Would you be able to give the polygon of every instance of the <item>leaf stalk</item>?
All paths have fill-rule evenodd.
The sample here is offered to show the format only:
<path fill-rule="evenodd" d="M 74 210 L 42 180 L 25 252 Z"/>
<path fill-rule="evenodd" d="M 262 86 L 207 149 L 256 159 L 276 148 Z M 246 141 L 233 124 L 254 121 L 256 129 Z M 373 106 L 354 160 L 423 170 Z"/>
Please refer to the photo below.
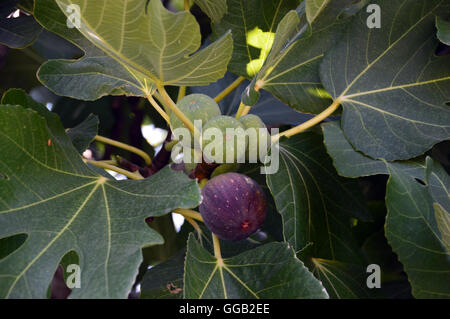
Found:
<path fill-rule="evenodd" d="M 338 98 L 327 108 L 322 112 L 316 116 L 309 120 L 297 126 L 276 135 L 272 136 L 272 143 L 277 141 L 284 136 L 289 138 L 306 130 L 318 124 L 334 113 L 340 106 L 341 100 Z"/>
<path fill-rule="evenodd" d="M 246 80 L 246 78 L 242 76 L 240 76 L 232 83 L 214 98 L 214 100 L 218 103 L 222 100 L 237 88 L 240 84 Z"/>
<path fill-rule="evenodd" d="M 193 134 L 195 130 L 194 126 L 190 119 L 185 116 L 176 105 L 172 99 L 170 97 L 165 89 L 163 85 L 158 84 L 158 90 L 159 92 L 162 96 L 165 101 L 167 106 L 169 107 L 171 111 L 175 113 L 175 114 L 184 124 Z"/>
<path fill-rule="evenodd" d="M 203 218 L 202 218 L 201 214 L 195 211 L 186 209 L 178 208 L 179 209 L 175 209 L 174 212 L 181 215 L 185 217 L 187 217 L 203 222 Z"/>
<path fill-rule="evenodd" d="M 214 234 L 212 234 L 213 244 L 214 250 L 214 254 L 217 260 L 219 267 L 223 266 L 223 259 L 221 253 L 220 242 L 218 237 Z"/>
<path fill-rule="evenodd" d="M 100 142 L 114 146 L 128 151 L 136 154 L 142 157 L 145 161 L 147 165 L 151 165 L 151 159 L 149 155 L 140 149 L 124 143 L 110 139 L 109 138 L 98 135 L 94 138 L 94 139 L 99 142 Z"/>
<path fill-rule="evenodd" d="M 152 95 L 148 95 L 147 98 L 150 103 L 155 109 L 163 118 L 167 123 L 169 126 L 170 124 L 170 119 L 166 112 L 165 112 L 153 98 Z"/>
<path fill-rule="evenodd" d="M 131 172 L 127 170 L 118 167 L 114 165 L 109 164 L 103 161 L 86 160 L 85 158 L 84 162 L 104 169 L 113 171 L 123 175 L 130 179 L 137 180 L 143 179 L 142 175 L 137 171 L 138 172 Z"/>

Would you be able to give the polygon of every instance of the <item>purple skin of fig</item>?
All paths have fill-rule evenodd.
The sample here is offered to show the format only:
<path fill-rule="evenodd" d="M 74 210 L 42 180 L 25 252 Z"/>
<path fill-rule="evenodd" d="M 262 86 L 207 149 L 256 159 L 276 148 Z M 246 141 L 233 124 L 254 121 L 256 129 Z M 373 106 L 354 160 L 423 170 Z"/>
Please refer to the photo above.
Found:
<path fill-rule="evenodd" d="M 226 240 L 236 241 L 244 239 L 257 231 L 264 223 L 266 216 L 266 200 L 264 192 L 258 184 L 250 178 L 244 175 L 236 173 L 227 173 L 215 177 L 208 182 L 202 190 L 203 201 L 200 207 L 200 212 L 207 227 L 220 238 Z"/>

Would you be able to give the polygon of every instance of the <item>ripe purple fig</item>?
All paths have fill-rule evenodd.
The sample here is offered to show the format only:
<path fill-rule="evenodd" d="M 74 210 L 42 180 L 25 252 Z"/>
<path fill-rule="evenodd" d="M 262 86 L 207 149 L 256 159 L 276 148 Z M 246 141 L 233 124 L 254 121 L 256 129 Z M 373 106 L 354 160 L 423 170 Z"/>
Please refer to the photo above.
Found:
<path fill-rule="evenodd" d="M 263 191 L 259 185 L 252 179 L 244 175 L 236 173 L 226 173 L 215 177 L 208 182 L 202 190 L 203 201 L 200 207 L 200 212 L 207 227 L 221 239 L 235 241 L 245 239 L 258 230 L 264 223 L 266 216 L 266 199 Z"/>

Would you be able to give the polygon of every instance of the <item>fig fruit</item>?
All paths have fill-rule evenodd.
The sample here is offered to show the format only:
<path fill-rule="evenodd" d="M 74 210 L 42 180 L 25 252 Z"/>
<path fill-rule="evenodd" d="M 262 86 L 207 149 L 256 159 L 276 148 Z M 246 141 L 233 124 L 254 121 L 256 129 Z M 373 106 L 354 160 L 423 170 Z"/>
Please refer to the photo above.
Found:
<path fill-rule="evenodd" d="M 271 145 L 271 137 L 267 128 L 262 120 L 258 116 L 251 114 L 240 117 L 240 121 L 246 129 L 248 138 L 247 147 L 246 158 L 250 160 L 251 163 L 256 163 L 258 159 L 264 162 L 265 157 Z M 248 131 L 248 129 L 254 129 L 254 131 Z"/>
<path fill-rule="evenodd" d="M 235 241 L 245 239 L 258 230 L 264 223 L 266 216 L 266 199 L 263 191 L 259 185 L 252 179 L 244 175 L 236 173 L 226 173 L 213 178 L 203 187 L 202 192 L 203 200 L 199 208 L 205 224 L 208 228 L 221 239 Z"/>
<path fill-rule="evenodd" d="M 181 99 L 177 104 L 177 106 L 184 115 L 195 125 L 194 120 L 202 120 L 201 126 L 202 126 L 211 119 L 217 116 L 221 115 L 221 111 L 218 105 L 215 100 L 206 95 L 202 94 L 190 94 Z M 187 129 L 183 122 L 172 112 L 170 116 L 170 120 L 172 131 L 178 128 L 183 128 Z M 183 137 L 180 142 L 187 147 L 194 148 L 194 138 L 191 133 L 190 140 L 184 141 Z M 195 127 L 200 131 L 201 127 L 197 126 Z"/>
<path fill-rule="evenodd" d="M 245 160 L 245 156 L 247 145 L 247 141 L 244 134 L 245 130 L 243 125 L 233 117 L 220 115 L 210 120 L 203 126 L 202 138 L 202 142 L 201 142 L 203 154 L 206 160 L 217 163 L 231 163 L 242 162 Z"/>

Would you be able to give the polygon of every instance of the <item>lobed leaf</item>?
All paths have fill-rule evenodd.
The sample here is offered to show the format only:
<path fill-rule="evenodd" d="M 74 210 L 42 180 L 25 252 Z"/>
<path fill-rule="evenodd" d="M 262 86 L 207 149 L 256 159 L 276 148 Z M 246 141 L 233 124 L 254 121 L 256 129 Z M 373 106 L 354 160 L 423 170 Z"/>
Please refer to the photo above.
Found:
<path fill-rule="evenodd" d="M 164 8 L 160 0 L 151 0 L 147 7 L 145 1 L 135 0 L 118 0 L 113 2 L 93 0 L 37 0 L 35 14 L 40 23 L 50 30 L 74 42 L 87 53 L 84 57 L 76 61 L 62 60 L 49 61 L 42 66 L 39 72 L 39 79 L 56 93 L 85 100 L 93 100 L 105 95 L 131 95 L 144 96 L 151 94 L 156 84 L 181 86 L 186 85 L 206 85 L 224 76 L 232 49 L 232 41 L 231 34 L 226 34 L 208 47 L 199 51 L 201 38 L 199 26 L 194 17 L 188 12 L 173 13 Z M 67 29 L 67 19 L 73 19 L 73 6 L 80 6 L 80 29 Z"/>
<path fill-rule="evenodd" d="M 249 298 L 253 299 L 266 298 L 309 298 L 328 298 L 328 295 L 321 284 L 295 256 L 293 250 L 283 243 L 270 243 L 230 258 L 226 258 L 219 264 L 217 259 L 208 253 L 191 234 L 188 240 L 187 254 L 185 263 L 184 298 Z"/>
<path fill-rule="evenodd" d="M 423 180 L 425 179 L 425 171 L 424 173 L 425 164 L 423 158 L 417 158 L 406 161 L 388 163 L 382 160 L 375 160 L 354 149 L 350 143 L 346 138 L 338 122 L 331 122 L 322 124 L 322 128 L 324 136 L 324 143 L 336 169 L 339 175 L 352 178 L 382 174 L 389 175 L 389 166 L 394 166 L 410 175 Z"/>
<path fill-rule="evenodd" d="M 65 133 L 61 124 L 54 120 L 54 114 L 46 119 L 35 111 L 12 105 L 2 105 L 0 116 L 0 222 L 3 226 L 0 230 L 0 238 L 26 233 L 27 238 L 21 247 L 0 260 L 0 296 L 4 298 L 45 298 L 48 286 L 62 257 L 69 251 L 75 251 L 80 258 L 81 278 L 81 288 L 73 290 L 71 298 L 125 298 L 131 288 L 139 265 L 142 259 L 141 250 L 142 246 L 162 244 L 162 237 L 145 224 L 145 217 L 163 215 L 178 207 L 194 207 L 200 202 L 200 193 L 197 184 L 181 173 L 173 171 L 168 167 L 148 179 L 137 181 L 114 181 L 96 173 L 87 167 Z"/>
<path fill-rule="evenodd" d="M 96 47 L 89 41 L 75 28 L 67 28 L 67 18 L 58 6 L 56 2 L 51 0 L 35 0 L 34 15 L 37 21 L 46 29 L 66 39 L 74 44 L 85 52 L 84 56 L 78 60 L 60 59 L 50 60 L 44 63 L 40 68 L 37 75 L 39 80 L 48 88 L 58 95 L 84 100 L 96 100 L 103 96 L 112 95 L 132 95 L 141 96 L 145 95 L 141 87 L 141 83 L 135 78 L 118 62 Z"/>
<path fill-rule="evenodd" d="M 428 187 L 421 184 L 413 177 L 394 167 L 390 166 L 390 177 L 387 185 L 386 198 L 386 203 L 388 211 L 385 228 L 387 239 L 403 265 L 412 287 L 412 293 L 417 298 L 450 298 L 450 289 L 448 282 L 450 271 L 450 256 L 447 250 L 448 245 L 446 233 L 441 234 L 438 227 L 433 206 L 433 199 L 428 191 Z M 448 189 L 448 184 L 440 186 Z M 438 219 L 440 224 L 443 225 L 442 220 Z M 436 173 L 431 167 L 431 172 Z M 448 217 L 448 212 L 444 216 Z"/>
<path fill-rule="evenodd" d="M 85 37 L 127 69 L 133 76 L 141 80 L 148 79 L 153 83 L 158 83 L 164 85 L 203 85 L 216 81 L 224 75 L 232 48 L 231 34 L 227 34 L 207 48 L 202 50 L 191 56 L 200 47 L 201 37 L 199 26 L 192 14 L 185 12 L 173 13 L 164 8 L 160 0 L 151 0 L 146 9 L 146 2 L 138 0 L 121 0 L 110 2 L 103 0 L 56 0 L 59 7 L 67 14 L 68 5 L 78 5 L 81 10 L 81 24 L 79 30 Z"/>
<path fill-rule="evenodd" d="M 411 158 L 420 155 L 437 143 L 450 137 L 450 110 L 447 104 L 450 93 L 450 56 L 436 57 L 435 52 L 437 43 L 434 24 L 435 16 L 450 11 L 449 2 L 442 0 L 418 1 L 392 1 L 378 0 L 371 3 L 380 7 L 381 28 L 369 28 L 366 24 L 371 15 L 364 9 L 355 17 L 344 38 L 326 54 L 321 66 L 321 78 L 324 85 L 333 98 L 339 100 L 343 106 L 342 127 L 346 136 L 355 148 L 371 157 L 388 161 Z"/>

